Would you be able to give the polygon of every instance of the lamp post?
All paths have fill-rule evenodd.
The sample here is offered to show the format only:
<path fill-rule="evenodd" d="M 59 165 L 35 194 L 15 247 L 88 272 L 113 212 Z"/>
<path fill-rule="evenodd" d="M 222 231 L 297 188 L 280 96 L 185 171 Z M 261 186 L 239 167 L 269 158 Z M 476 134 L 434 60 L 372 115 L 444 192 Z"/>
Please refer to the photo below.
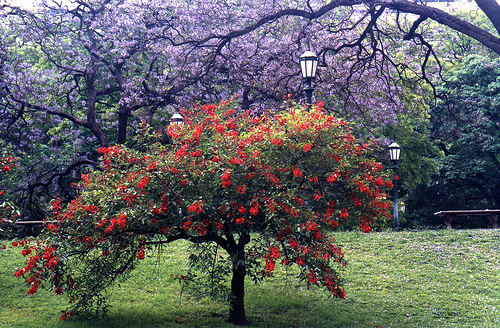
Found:
<path fill-rule="evenodd" d="M 170 124 L 178 124 L 182 125 L 184 123 L 184 119 L 182 115 L 177 112 L 170 118 Z"/>
<path fill-rule="evenodd" d="M 306 100 L 307 104 L 312 105 L 312 95 L 314 88 L 312 85 L 313 80 L 315 79 L 317 66 L 318 62 L 318 57 L 309 49 L 300 56 L 300 61 L 302 77 L 305 81 L 306 86 L 305 86 L 304 90 L 306 94 Z"/>
<path fill-rule="evenodd" d="M 398 164 L 400 158 L 401 148 L 397 143 L 392 143 L 388 148 L 389 155 L 390 159 L 393 163 L 392 168 L 394 172 L 393 187 L 393 193 L 394 211 L 393 215 L 394 219 L 394 229 L 397 229 L 399 226 L 399 220 L 398 203 L 397 180 L 398 180 L 397 176 Z"/>

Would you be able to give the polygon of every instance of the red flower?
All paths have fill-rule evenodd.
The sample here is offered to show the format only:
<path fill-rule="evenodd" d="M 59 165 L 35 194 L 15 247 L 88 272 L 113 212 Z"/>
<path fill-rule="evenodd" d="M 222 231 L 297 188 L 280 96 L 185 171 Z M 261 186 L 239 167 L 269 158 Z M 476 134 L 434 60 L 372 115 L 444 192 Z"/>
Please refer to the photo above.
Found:
<path fill-rule="evenodd" d="M 147 168 L 148 171 L 153 171 L 156 167 L 156 161 L 152 161 L 154 162 L 151 162 L 149 166 Z"/>
<path fill-rule="evenodd" d="M 224 133 L 225 131 L 225 130 L 224 126 L 220 125 L 221 124 L 216 124 L 215 126 L 215 130 L 219 133 Z"/>
<path fill-rule="evenodd" d="M 38 283 L 34 283 L 30 286 L 32 286 L 28 292 L 29 295 L 32 295 L 36 293 L 39 286 L 39 284 Z"/>
<path fill-rule="evenodd" d="M 242 214 L 245 214 L 247 210 L 246 209 L 245 207 L 240 205 L 238 208 L 238 212 Z"/>
<path fill-rule="evenodd" d="M 340 217 L 344 219 L 347 219 L 349 215 L 348 210 L 344 208 L 343 207 L 340 213 Z"/>
<path fill-rule="evenodd" d="M 238 157 L 234 157 L 230 159 L 230 163 L 233 164 L 238 164 L 240 165 L 244 163 L 242 159 Z"/>
<path fill-rule="evenodd" d="M 363 225 L 362 227 L 362 231 L 365 233 L 369 233 L 371 231 L 371 227 L 367 225 Z"/>
<path fill-rule="evenodd" d="M 105 229 L 105 233 L 111 233 L 114 229 L 116 226 L 116 218 L 114 218 L 111 220 L 111 224 Z"/>
<path fill-rule="evenodd" d="M 325 195 L 324 191 L 318 190 L 316 194 L 314 196 L 314 200 L 318 201 L 322 199 Z"/>
<path fill-rule="evenodd" d="M 127 225 L 127 221 L 128 215 L 124 213 L 123 212 L 117 220 L 117 223 L 119 227 L 121 230 L 125 230 L 125 229 Z"/>
<path fill-rule="evenodd" d="M 370 190 L 367 186 L 362 183 L 358 183 L 358 187 L 360 191 L 360 192 L 365 193 L 369 193 L 370 191 Z"/>
<path fill-rule="evenodd" d="M 138 251 L 137 256 L 137 257 L 139 260 L 143 260 L 145 257 L 145 250 L 144 246 L 141 246 Z"/>
<path fill-rule="evenodd" d="M 245 194 L 246 188 L 246 186 L 244 185 L 239 185 L 237 189 L 237 192 L 241 194 Z"/>
<path fill-rule="evenodd" d="M 179 185 L 181 186 L 185 186 L 189 184 L 190 182 L 190 181 L 186 179 L 182 179 L 184 180 L 179 181 Z"/>
<path fill-rule="evenodd" d="M 339 223 L 336 221 L 332 220 L 330 223 L 331 228 L 336 229 L 334 228 L 338 227 Z"/>
<path fill-rule="evenodd" d="M 266 271 L 268 272 L 272 272 L 275 268 L 275 262 L 273 258 L 266 258 Z"/>
<path fill-rule="evenodd" d="M 138 182 L 137 187 L 139 189 L 143 189 L 149 182 L 150 178 L 147 176 L 145 177 L 144 177 Z"/>
<path fill-rule="evenodd" d="M 66 320 L 73 315 L 72 314 L 71 312 L 68 312 L 64 313 L 64 314 L 60 316 L 61 320 Z"/>
<path fill-rule="evenodd" d="M 276 259 L 280 258 L 280 257 L 279 249 L 278 248 L 274 246 L 270 246 L 269 248 L 271 256 L 271 257 Z"/>
<path fill-rule="evenodd" d="M 283 144 L 283 140 L 282 139 L 274 138 L 272 141 L 273 144 L 277 146 L 281 146 Z"/>
<path fill-rule="evenodd" d="M 21 252 L 21 254 L 25 257 L 30 254 L 31 254 L 32 250 L 28 248 L 29 249 L 23 249 Z"/>
<path fill-rule="evenodd" d="M 297 196 L 296 196 L 294 200 L 295 200 L 295 202 L 299 205 L 304 205 L 305 203 L 305 201 L 301 198 Z"/>
<path fill-rule="evenodd" d="M 292 170 L 293 175 L 296 177 L 301 177 L 303 173 L 302 172 L 297 166 L 294 166 L 294 168 Z"/>
<path fill-rule="evenodd" d="M 203 211 L 203 201 L 196 201 L 188 207 L 188 211 L 192 213 L 202 213 Z"/>
<path fill-rule="evenodd" d="M 304 152 L 307 152 L 311 150 L 312 148 L 312 144 L 304 144 L 303 148 Z"/>
<path fill-rule="evenodd" d="M 336 181 L 339 175 L 337 170 L 336 170 L 327 178 L 327 182 L 332 183 Z"/>
<path fill-rule="evenodd" d="M 52 204 L 53 216 L 57 216 L 58 213 L 61 209 L 61 202 L 60 198 L 57 198 L 57 197 L 53 200 Z"/>
<path fill-rule="evenodd" d="M 307 273 L 308 279 L 311 284 L 315 284 L 318 280 L 315 273 L 311 270 Z"/>
<path fill-rule="evenodd" d="M 250 211 L 250 215 L 255 216 L 257 215 L 259 211 L 258 206 L 259 205 L 252 205 L 250 208 L 249 213 Z"/>
<path fill-rule="evenodd" d="M 240 225 L 243 224 L 244 224 L 245 220 L 245 218 L 241 217 L 239 219 L 238 217 L 235 221 L 236 223 Z"/>
<path fill-rule="evenodd" d="M 191 226 L 192 222 L 189 220 L 187 221 L 185 221 L 182 226 L 184 230 L 189 230 L 189 229 Z"/>
<path fill-rule="evenodd" d="M 227 170 L 224 171 L 226 172 L 222 175 L 221 180 L 222 178 L 222 184 L 224 188 L 228 188 L 231 184 L 231 172 Z"/>

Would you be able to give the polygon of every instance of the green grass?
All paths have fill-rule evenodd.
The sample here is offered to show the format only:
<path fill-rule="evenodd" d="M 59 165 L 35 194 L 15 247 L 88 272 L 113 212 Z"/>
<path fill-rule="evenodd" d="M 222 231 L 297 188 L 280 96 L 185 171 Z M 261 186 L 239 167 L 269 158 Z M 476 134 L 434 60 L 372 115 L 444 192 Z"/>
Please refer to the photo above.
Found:
<path fill-rule="evenodd" d="M 251 327 L 500 327 L 500 286 L 499 282 L 500 260 L 500 230 L 437 230 L 416 232 L 389 232 L 365 234 L 352 232 L 336 233 L 337 242 L 342 246 L 350 265 L 343 273 L 347 297 L 343 300 L 329 298 L 319 290 L 300 287 L 297 280 L 286 277 L 283 272 L 259 285 L 248 282 L 246 294 L 246 308 Z M 121 327 L 232 327 L 225 323 L 228 308 L 226 304 L 205 299 L 197 300 L 184 293 L 180 298 L 180 286 L 169 275 L 185 273 L 187 249 L 184 242 L 167 247 L 162 254 L 162 265 L 156 266 L 154 257 L 147 258 L 128 280 L 114 287 L 112 293 L 111 310 L 103 321 L 90 314 L 61 321 L 59 315 L 66 305 L 66 300 L 42 289 L 34 296 L 27 296 L 27 287 L 21 279 L 13 277 L 13 272 L 24 263 L 17 249 L 0 250 L 0 328 L 28 327 Z"/>

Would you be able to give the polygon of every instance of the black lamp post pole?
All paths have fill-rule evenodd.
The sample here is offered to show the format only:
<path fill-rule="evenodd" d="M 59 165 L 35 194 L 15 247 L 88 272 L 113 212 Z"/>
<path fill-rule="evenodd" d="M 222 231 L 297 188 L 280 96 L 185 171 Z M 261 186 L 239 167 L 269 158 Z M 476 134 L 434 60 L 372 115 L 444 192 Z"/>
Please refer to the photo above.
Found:
<path fill-rule="evenodd" d="M 314 89 L 314 88 L 312 85 L 312 78 L 306 78 L 304 92 L 305 90 L 306 98 L 306 102 L 310 107 L 312 104 L 312 96 Z"/>
<path fill-rule="evenodd" d="M 399 221 L 398 200 L 398 187 L 397 180 L 398 182 L 397 175 L 398 165 L 398 161 L 393 161 L 393 165 L 392 168 L 394 172 L 393 187 L 393 194 L 394 210 L 393 215 L 394 225 L 394 229 L 397 229 L 399 226 Z"/>

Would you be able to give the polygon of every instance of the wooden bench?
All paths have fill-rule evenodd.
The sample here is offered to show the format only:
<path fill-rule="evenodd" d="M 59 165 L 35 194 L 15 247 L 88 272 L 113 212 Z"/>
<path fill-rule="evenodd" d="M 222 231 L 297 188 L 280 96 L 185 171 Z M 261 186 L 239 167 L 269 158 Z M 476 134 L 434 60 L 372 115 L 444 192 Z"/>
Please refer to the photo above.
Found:
<path fill-rule="evenodd" d="M 433 214 L 439 216 L 444 216 L 446 225 L 448 229 L 452 229 L 452 223 L 454 219 L 458 216 L 490 216 L 490 221 L 493 228 L 496 229 L 498 228 L 498 217 L 500 214 L 500 209 L 491 210 L 488 209 L 484 210 L 452 210 L 440 211 Z"/>
<path fill-rule="evenodd" d="M 24 231 L 26 236 L 33 236 L 34 234 L 34 230 L 35 226 L 39 226 L 41 227 L 46 223 L 48 223 L 45 221 L 17 221 L 13 224 L 23 227 Z"/>

